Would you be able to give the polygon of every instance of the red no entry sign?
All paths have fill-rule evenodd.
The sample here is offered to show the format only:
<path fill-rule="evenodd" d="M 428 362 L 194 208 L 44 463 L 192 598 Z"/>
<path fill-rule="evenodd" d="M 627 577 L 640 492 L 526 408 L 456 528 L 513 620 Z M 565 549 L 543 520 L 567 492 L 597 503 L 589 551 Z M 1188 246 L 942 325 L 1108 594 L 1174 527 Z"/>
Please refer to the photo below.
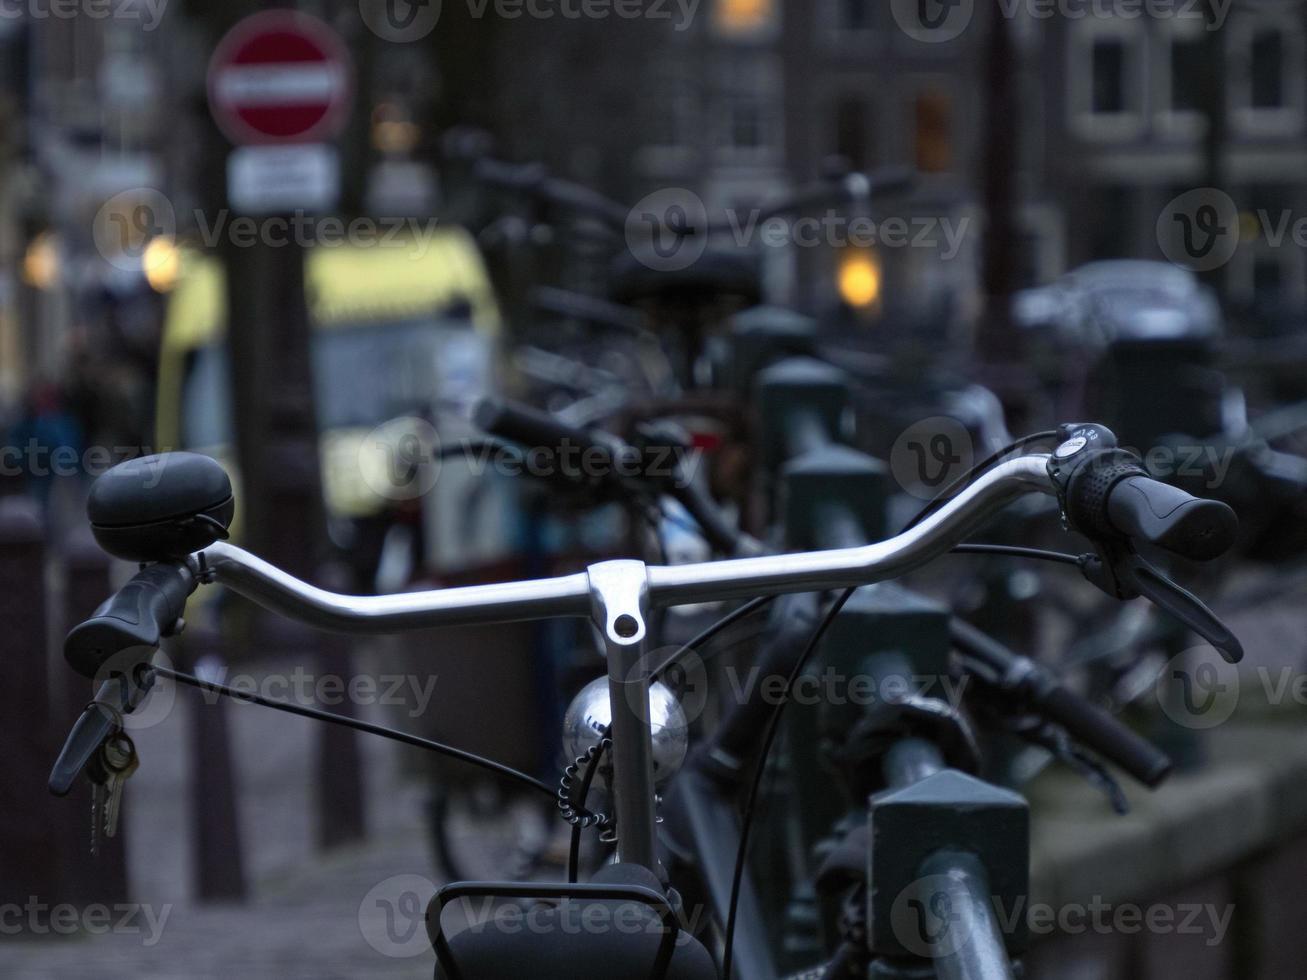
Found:
<path fill-rule="evenodd" d="M 347 49 L 333 31 L 317 18 L 292 10 L 268 10 L 240 20 L 221 40 L 208 67 L 208 91 L 211 110 L 220 129 L 235 144 L 300 143 L 331 139 L 343 125 L 352 95 L 350 61 Z"/>

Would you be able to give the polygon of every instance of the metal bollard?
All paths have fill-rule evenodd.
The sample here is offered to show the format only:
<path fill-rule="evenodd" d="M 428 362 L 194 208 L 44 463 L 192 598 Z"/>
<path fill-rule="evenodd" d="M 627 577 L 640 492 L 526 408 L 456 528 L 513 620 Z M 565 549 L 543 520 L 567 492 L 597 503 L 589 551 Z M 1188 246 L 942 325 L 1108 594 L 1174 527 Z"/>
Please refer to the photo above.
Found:
<path fill-rule="evenodd" d="M 775 364 L 760 372 L 756 380 L 754 403 L 758 411 L 760 452 L 765 466 L 773 470 L 789 459 L 809 451 L 843 441 L 846 415 L 851 399 L 847 376 L 840 369 L 812 358 L 792 358 Z"/>
<path fill-rule="evenodd" d="M 742 394 L 747 393 L 759 373 L 776 362 L 792 357 L 813 356 L 816 350 L 817 324 L 813 319 L 786 308 L 771 306 L 757 306 L 736 314 L 730 322 L 730 339 L 731 361 L 728 379 L 731 387 Z"/>
<path fill-rule="evenodd" d="M 318 845 L 322 850 L 366 837 L 365 792 L 357 732 L 338 724 L 315 724 L 314 794 L 315 832 Z M 255 609 L 248 611 L 246 646 L 272 649 L 294 656 L 298 662 L 312 665 L 319 678 L 329 676 L 341 679 L 347 691 L 353 670 L 351 641 L 346 637 L 313 630 L 298 622 Z M 313 579 L 324 588 L 335 591 L 351 591 L 348 575 L 340 565 L 327 565 Z M 338 702 L 318 706 L 337 714 L 354 717 L 356 710 L 345 697 Z"/>
<path fill-rule="evenodd" d="M 196 895 L 202 901 L 242 902 L 248 897 L 229 729 L 227 699 L 194 692 L 195 696 L 190 720 L 192 761 L 189 767 L 191 800 L 194 817 L 193 851 Z M 213 628 L 195 626 L 185 637 L 183 654 L 188 665 L 201 679 L 214 672 L 224 661 L 221 634 Z"/>
<path fill-rule="evenodd" d="M 67 808 L 47 791 L 48 770 L 56 754 L 49 672 L 49 630 L 45 572 L 45 534 L 37 505 L 23 496 L 0 497 L 0 620 L 7 630 L 5 683 L 0 685 L 0 743 L 5 751 L 4 776 L 0 781 L 0 902 L 26 906 L 31 900 L 48 906 L 59 899 L 61 861 L 52 858 L 51 827 L 60 827 Z"/>
<path fill-rule="evenodd" d="M 335 724 L 318 725 L 317 771 L 318 844 L 323 850 L 366 837 L 365 791 L 357 731 Z M 317 659 L 323 676 L 339 678 L 348 691 L 353 673 L 352 642 L 346 637 L 334 633 L 315 637 L 319 642 Z M 346 588 L 344 570 L 328 567 L 323 576 L 325 588 L 337 590 Z M 355 718 L 358 708 L 346 696 L 329 710 Z"/>

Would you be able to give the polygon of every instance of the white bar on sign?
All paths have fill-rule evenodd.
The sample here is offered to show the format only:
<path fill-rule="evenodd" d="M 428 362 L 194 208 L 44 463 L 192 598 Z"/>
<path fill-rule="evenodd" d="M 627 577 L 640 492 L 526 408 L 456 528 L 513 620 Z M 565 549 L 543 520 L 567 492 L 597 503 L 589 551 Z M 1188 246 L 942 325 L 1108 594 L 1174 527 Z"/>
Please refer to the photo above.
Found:
<path fill-rule="evenodd" d="M 234 209 L 245 214 L 282 214 L 297 211 L 324 211 L 335 207 L 340 187 L 339 157 L 335 148 L 325 144 L 301 144 L 288 146 L 246 146 L 235 149 L 228 158 L 228 197 Z"/>
<path fill-rule="evenodd" d="M 250 106 L 295 104 L 300 103 L 324 103 L 330 101 L 340 89 L 340 72 L 336 66 L 328 64 L 279 64 L 280 65 L 232 66 L 219 71 L 216 82 L 216 97 L 223 103 Z"/>

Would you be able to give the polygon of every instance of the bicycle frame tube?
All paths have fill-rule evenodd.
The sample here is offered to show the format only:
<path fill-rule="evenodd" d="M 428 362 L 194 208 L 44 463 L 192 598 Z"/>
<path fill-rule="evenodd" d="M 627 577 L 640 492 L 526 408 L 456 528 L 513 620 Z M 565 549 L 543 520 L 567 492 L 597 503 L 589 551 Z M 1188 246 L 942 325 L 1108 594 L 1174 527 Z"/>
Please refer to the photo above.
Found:
<path fill-rule="evenodd" d="M 940 932 L 932 942 L 932 960 L 937 980 L 1013 980 L 1015 976 L 994 909 L 986 872 L 980 860 L 974 854 L 943 850 L 930 857 L 921 868 L 922 875 L 935 881 L 938 889 L 953 917 L 949 928 Z"/>

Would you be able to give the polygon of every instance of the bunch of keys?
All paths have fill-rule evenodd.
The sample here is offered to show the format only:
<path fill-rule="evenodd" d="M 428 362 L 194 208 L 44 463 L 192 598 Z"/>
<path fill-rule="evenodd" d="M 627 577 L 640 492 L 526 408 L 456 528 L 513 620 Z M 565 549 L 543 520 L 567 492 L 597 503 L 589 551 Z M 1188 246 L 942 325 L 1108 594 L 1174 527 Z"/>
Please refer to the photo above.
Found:
<path fill-rule="evenodd" d="M 101 833 L 110 838 L 116 837 L 124 785 L 139 766 L 139 760 L 133 740 L 124 732 L 118 731 L 106 738 L 87 770 L 93 784 L 91 854 L 98 854 Z"/>

